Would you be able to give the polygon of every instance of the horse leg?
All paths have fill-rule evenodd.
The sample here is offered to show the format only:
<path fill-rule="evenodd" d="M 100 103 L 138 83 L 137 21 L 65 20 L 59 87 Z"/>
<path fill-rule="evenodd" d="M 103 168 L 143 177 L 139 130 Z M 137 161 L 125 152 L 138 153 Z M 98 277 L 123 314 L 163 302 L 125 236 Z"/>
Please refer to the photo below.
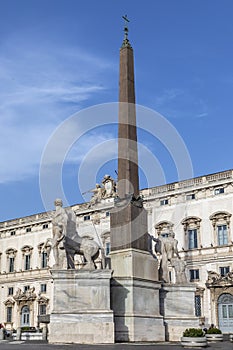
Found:
<path fill-rule="evenodd" d="M 88 269 L 91 270 L 95 269 L 95 267 L 94 263 L 92 259 L 92 255 L 90 251 L 88 250 L 90 249 L 86 250 L 84 253 L 84 256 L 87 262 L 86 263 L 84 267 L 84 269 Z"/>
<path fill-rule="evenodd" d="M 67 269 L 73 269 L 75 268 L 74 259 L 74 255 L 75 255 L 73 251 L 71 250 L 66 250 L 67 265 Z"/>

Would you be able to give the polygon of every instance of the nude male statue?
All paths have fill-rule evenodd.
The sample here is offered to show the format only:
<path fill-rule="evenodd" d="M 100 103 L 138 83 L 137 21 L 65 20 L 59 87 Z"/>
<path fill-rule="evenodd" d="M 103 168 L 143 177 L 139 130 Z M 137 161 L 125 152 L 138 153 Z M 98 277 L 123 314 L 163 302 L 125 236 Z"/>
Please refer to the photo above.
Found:
<path fill-rule="evenodd" d="M 60 248 L 63 244 L 61 243 L 63 239 L 66 234 L 67 226 L 68 216 L 65 210 L 62 206 L 63 204 L 61 199 L 57 199 L 54 201 L 55 207 L 55 211 L 53 215 L 52 222 L 52 229 L 53 237 L 51 243 L 54 257 L 55 261 L 55 266 L 53 267 L 61 267 L 62 263 L 59 254 L 61 252 Z"/>
<path fill-rule="evenodd" d="M 156 239 L 156 244 L 155 248 L 156 252 L 161 254 L 162 257 L 160 262 L 159 275 L 159 279 L 165 282 L 170 282 L 168 264 L 169 262 L 172 263 L 172 260 L 175 256 L 180 259 L 177 246 L 178 245 L 178 241 L 174 238 L 175 236 L 174 232 L 171 232 L 168 237 L 160 237 Z"/>

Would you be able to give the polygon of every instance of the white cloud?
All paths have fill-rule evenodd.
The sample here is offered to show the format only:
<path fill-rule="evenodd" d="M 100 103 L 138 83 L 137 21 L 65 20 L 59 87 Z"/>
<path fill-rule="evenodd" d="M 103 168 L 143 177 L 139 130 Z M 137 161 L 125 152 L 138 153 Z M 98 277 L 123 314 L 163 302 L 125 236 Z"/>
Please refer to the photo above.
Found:
<path fill-rule="evenodd" d="M 180 89 L 174 88 L 170 88 L 172 89 L 165 89 L 160 96 L 158 96 L 155 100 L 155 105 L 159 107 L 168 103 L 169 103 L 174 100 L 178 97 L 183 95 L 184 93 L 184 91 Z"/>
<path fill-rule="evenodd" d="M 18 45 L 16 38 L 10 37 L 6 43 L 1 45 L 0 72 L 0 183 L 20 180 L 37 173 L 42 151 L 50 135 L 60 122 L 81 108 L 83 101 L 90 99 L 105 88 L 104 83 L 100 78 L 102 71 L 110 67 L 109 63 L 78 48 L 70 48 L 46 47 L 29 44 Z"/>

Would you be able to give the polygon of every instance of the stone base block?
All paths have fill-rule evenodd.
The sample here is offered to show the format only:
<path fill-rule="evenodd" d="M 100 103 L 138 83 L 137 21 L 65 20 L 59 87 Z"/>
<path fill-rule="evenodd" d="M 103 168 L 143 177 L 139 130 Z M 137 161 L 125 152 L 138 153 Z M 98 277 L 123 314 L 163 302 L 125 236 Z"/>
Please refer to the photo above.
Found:
<path fill-rule="evenodd" d="M 112 312 L 107 313 L 101 312 L 103 313 L 97 312 L 96 315 L 93 311 L 80 314 L 52 314 L 51 317 L 50 329 L 49 340 L 48 338 L 49 343 L 68 343 L 91 344 L 114 344 L 114 329 L 113 316 Z"/>
<path fill-rule="evenodd" d="M 120 277 L 120 278 L 129 277 L 151 281 L 158 281 L 158 261 L 148 252 L 134 249 L 130 248 L 131 249 L 125 249 L 121 251 L 114 251 L 110 253 L 111 259 L 111 264 L 113 271 L 113 277 L 117 276 L 117 278 Z"/>
<path fill-rule="evenodd" d="M 179 341 L 183 334 L 186 328 L 199 328 L 199 320 L 196 316 L 187 318 L 183 317 L 176 316 L 178 317 L 165 317 L 164 319 L 165 329 L 165 333 L 166 341 Z"/>
<path fill-rule="evenodd" d="M 179 341 L 183 333 L 186 328 L 199 328 L 199 318 L 195 316 L 195 293 L 196 287 L 190 284 L 178 285 L 168 284 L 164 284 L 160 292 L 160 301 L 161 313 L 164 317 L 165 330 L 166 334 L 166 341 Z"/>
<path fill-rule="evenodd" d="M 80 343 L 85 344 L 114 343 L 114 327 L 113 312 L 110 308 L 110 282 L 112 274 L 112 270 L 96 270 L 92 271 L 82 270 L 52 270 L 51 272 L 54 282 L 54 287 L 53 310 L 50 317 L 49 337 L 48 337 L 49 343 Z"/>
<path fill-rule="evenodd" d="M 163 341 L 165 340 L 165 331 L 162 317 L 159 312 L 159 295 L 160 283 L 153 281 L 139 279 L 130 277 L 126 278 L 116 277 L 112 279 L 111 286 L 111 304 L 114 312 L 115 330 L 115 340 L 118 342 L 140 342 Z"/>
<path fill-rule="evenodd" d="M 165 333 L 163 321 L 163 318 L 160 316 L 155 317 L 155 316 L 148 317 L 148 316 L 133 315 L 129 316 L 125 315 L 123 316 L 114 316 L 115 324 L 115 338 L 116 342 L 159 342 L 165 340 Z"/>

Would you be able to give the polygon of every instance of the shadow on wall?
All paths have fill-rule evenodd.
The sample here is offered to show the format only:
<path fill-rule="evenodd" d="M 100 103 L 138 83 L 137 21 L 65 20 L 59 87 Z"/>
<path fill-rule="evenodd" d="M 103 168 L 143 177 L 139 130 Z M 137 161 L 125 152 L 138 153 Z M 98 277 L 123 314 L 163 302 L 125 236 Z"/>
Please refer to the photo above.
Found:
<path fill-rule="evenodd" d="M 113 278 L 112 277 L 111 284 L 111 294 L 110 306 L 114 313 L 115 333 L 115 338 L 117 342 L 128 342 L 129 340 L 129 331 L 127 326 L 125 322 L 125 314 L 127 310 L 126 304 L 127 296 L 129 292 L 129 290 L 123 286 Z M 117 334 L 116 336 L 116 332 L 117 330 Z"/>

